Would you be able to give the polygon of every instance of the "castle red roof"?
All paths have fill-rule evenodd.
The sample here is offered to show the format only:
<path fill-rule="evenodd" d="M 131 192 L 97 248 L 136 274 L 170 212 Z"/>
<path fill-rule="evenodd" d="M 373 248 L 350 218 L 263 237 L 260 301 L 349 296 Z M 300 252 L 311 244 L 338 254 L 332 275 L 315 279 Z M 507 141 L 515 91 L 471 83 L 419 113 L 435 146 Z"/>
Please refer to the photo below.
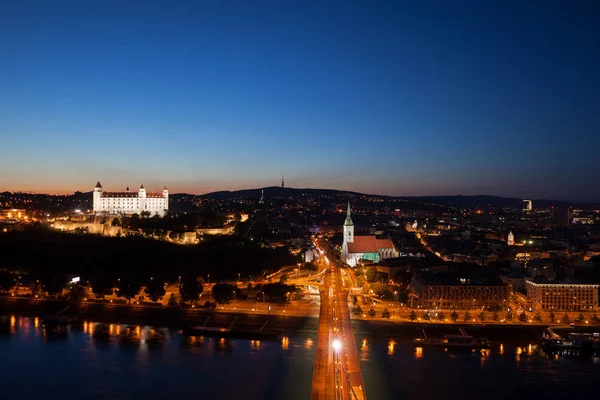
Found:
<path fill-rule="evenodd" d="M 95 188 L 102 188 L 102 187 L 99 181 L 98 181 L 96 185 L 95 184 Z"/>
<path fill-rule="evenodd" d="M 135 198 L 139 197 L 137 192 L 104 192 L 101 197 L 103 198 L 108 197 L 120 197 Z"/>

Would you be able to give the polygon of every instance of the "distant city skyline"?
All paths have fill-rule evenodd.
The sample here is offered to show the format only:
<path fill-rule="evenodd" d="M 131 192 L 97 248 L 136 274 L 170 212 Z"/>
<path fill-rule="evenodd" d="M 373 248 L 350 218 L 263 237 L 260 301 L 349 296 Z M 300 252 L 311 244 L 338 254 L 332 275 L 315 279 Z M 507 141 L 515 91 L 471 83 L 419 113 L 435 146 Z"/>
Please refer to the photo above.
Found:
<path fill-rule="evenodd" d="M 109 191 L 142 184 L 159 191 L 166 183 L 171 193 L 201 193 L 279 185 L 282 172 L 289 187 L 336 189 L 395 196 L 482 194 L 508 197 L 600 202 L 597 149 L 600 144 L 600 53 L 598 49 L 600 3 L 536 2 L 510 1 L 493 4 L 477 1 L 414 3 L 380 1 L 312 2 L 215 2 L 189 1 L 167 2 L 100 2 L 26 0 L 0 5 L 0 48 L 4 57 L 0 68 L 0 190 L 63 194 L 91 190 L 98 179 Z"/>

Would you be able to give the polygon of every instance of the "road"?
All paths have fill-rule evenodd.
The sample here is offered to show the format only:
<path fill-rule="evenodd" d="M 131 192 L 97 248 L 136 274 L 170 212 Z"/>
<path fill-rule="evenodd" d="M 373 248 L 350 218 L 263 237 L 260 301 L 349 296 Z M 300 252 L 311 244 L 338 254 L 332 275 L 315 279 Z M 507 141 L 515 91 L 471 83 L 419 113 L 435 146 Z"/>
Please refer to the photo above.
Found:
<path fill-rule="evenodd" d="M 330 257 L 324 257 L 325 263 L 323 277 L 323 282 L 320 287 L 321 306 L 317 342 L 317 349 L 315 357 L 313 373 L 312 399 L 326 400 L 333 399 L 348 400 L 352 399 L 359 400 L 365 399 L 364 387 L 356 343 L 352 329 L 348 305 L 348 294 L 352 284 L 352 276 L 343 268 L 341 263 Z"/>

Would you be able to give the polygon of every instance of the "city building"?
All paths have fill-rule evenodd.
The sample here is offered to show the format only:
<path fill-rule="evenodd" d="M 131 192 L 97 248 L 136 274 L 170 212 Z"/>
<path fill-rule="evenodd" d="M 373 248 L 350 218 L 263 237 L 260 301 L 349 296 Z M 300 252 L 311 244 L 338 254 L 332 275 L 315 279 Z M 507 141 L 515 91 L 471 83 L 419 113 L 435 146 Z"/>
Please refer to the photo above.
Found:
<path fill-rule="evenodd" d="M 573 311 L 598 310 L 598 289 L 600 285 L 596 284 L 583 284 L 566 282 L 526 280 L 527 296 L 531 301 L 534 309 L 539 310 L 558 310 Z"/>
<path fill-rule="evenodd" d="M 415 275 L 411 282 L 411 291 L 418 304 L 423 308 L 439 308 L 443 309 L 454 308 L 478 308 L 496 306 L 504 307 L 509 299 L 510 287 L 496 278 L 477 276 L 472 273 L 462 272 L 422 271 L 420 275 Z"/>
<path fill-rule="evenodd" d="M 168 212 L 169 198 L 166 185 L 161 193 L 155 193 L 147 192 L 142 184 L 137 192 L 131 192 L 128 186 L 124 192 L 104 192 L 99 181 L 95 187 L 93 193 L 93 210 L 95 215 L 126 215 L 148 213 L 152 216 L 156 215 L 163 216 Z"/>
<path fill-rule="evenodd" d="M 15 221 L 24 219 L 28 219 L 28 216 L 26 214 L 26 210 L 24 209 L 17 209 L 11 208 L 13 209 L 0 209 L 0 220 L 10 220 Z"/>
<path fill-rule="evenodd" d="M 351 217 L 350 205 L 348 202 L 347 215 L 343 228 L 343 241 L 341 255 L 342 261 L 353 267 L 357 265 L 360 260 L 369 260 L 377 264 L 382 259 L 399 257 L 399 253 L 395 248 L 391 239 L 378 239 L 375 235 L 363 236 L 354 236 L 354 226 Z"/>

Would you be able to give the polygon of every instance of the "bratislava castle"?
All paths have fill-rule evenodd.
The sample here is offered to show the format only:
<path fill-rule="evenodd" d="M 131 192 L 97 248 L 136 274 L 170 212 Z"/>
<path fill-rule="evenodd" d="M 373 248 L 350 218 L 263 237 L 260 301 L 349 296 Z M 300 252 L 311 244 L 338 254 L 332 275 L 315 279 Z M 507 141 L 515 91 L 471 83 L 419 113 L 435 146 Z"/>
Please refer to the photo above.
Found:
<path fill-rule="evenodd" d="M 95 187 L 93 193 L 93 210 L 95 214 L 100 215 L 105 214 L 107 215 L 140 214 L 145 211 L 150 213 L 150 216 L 158 215 L 162 217 L 168 212 L 168 191 L 166 185 L 161 193 L 147 192 L 142 184 L 137 192 L 131 192 L 128 186 L 124 192 L 104 192 L 99 181 Z"/>

